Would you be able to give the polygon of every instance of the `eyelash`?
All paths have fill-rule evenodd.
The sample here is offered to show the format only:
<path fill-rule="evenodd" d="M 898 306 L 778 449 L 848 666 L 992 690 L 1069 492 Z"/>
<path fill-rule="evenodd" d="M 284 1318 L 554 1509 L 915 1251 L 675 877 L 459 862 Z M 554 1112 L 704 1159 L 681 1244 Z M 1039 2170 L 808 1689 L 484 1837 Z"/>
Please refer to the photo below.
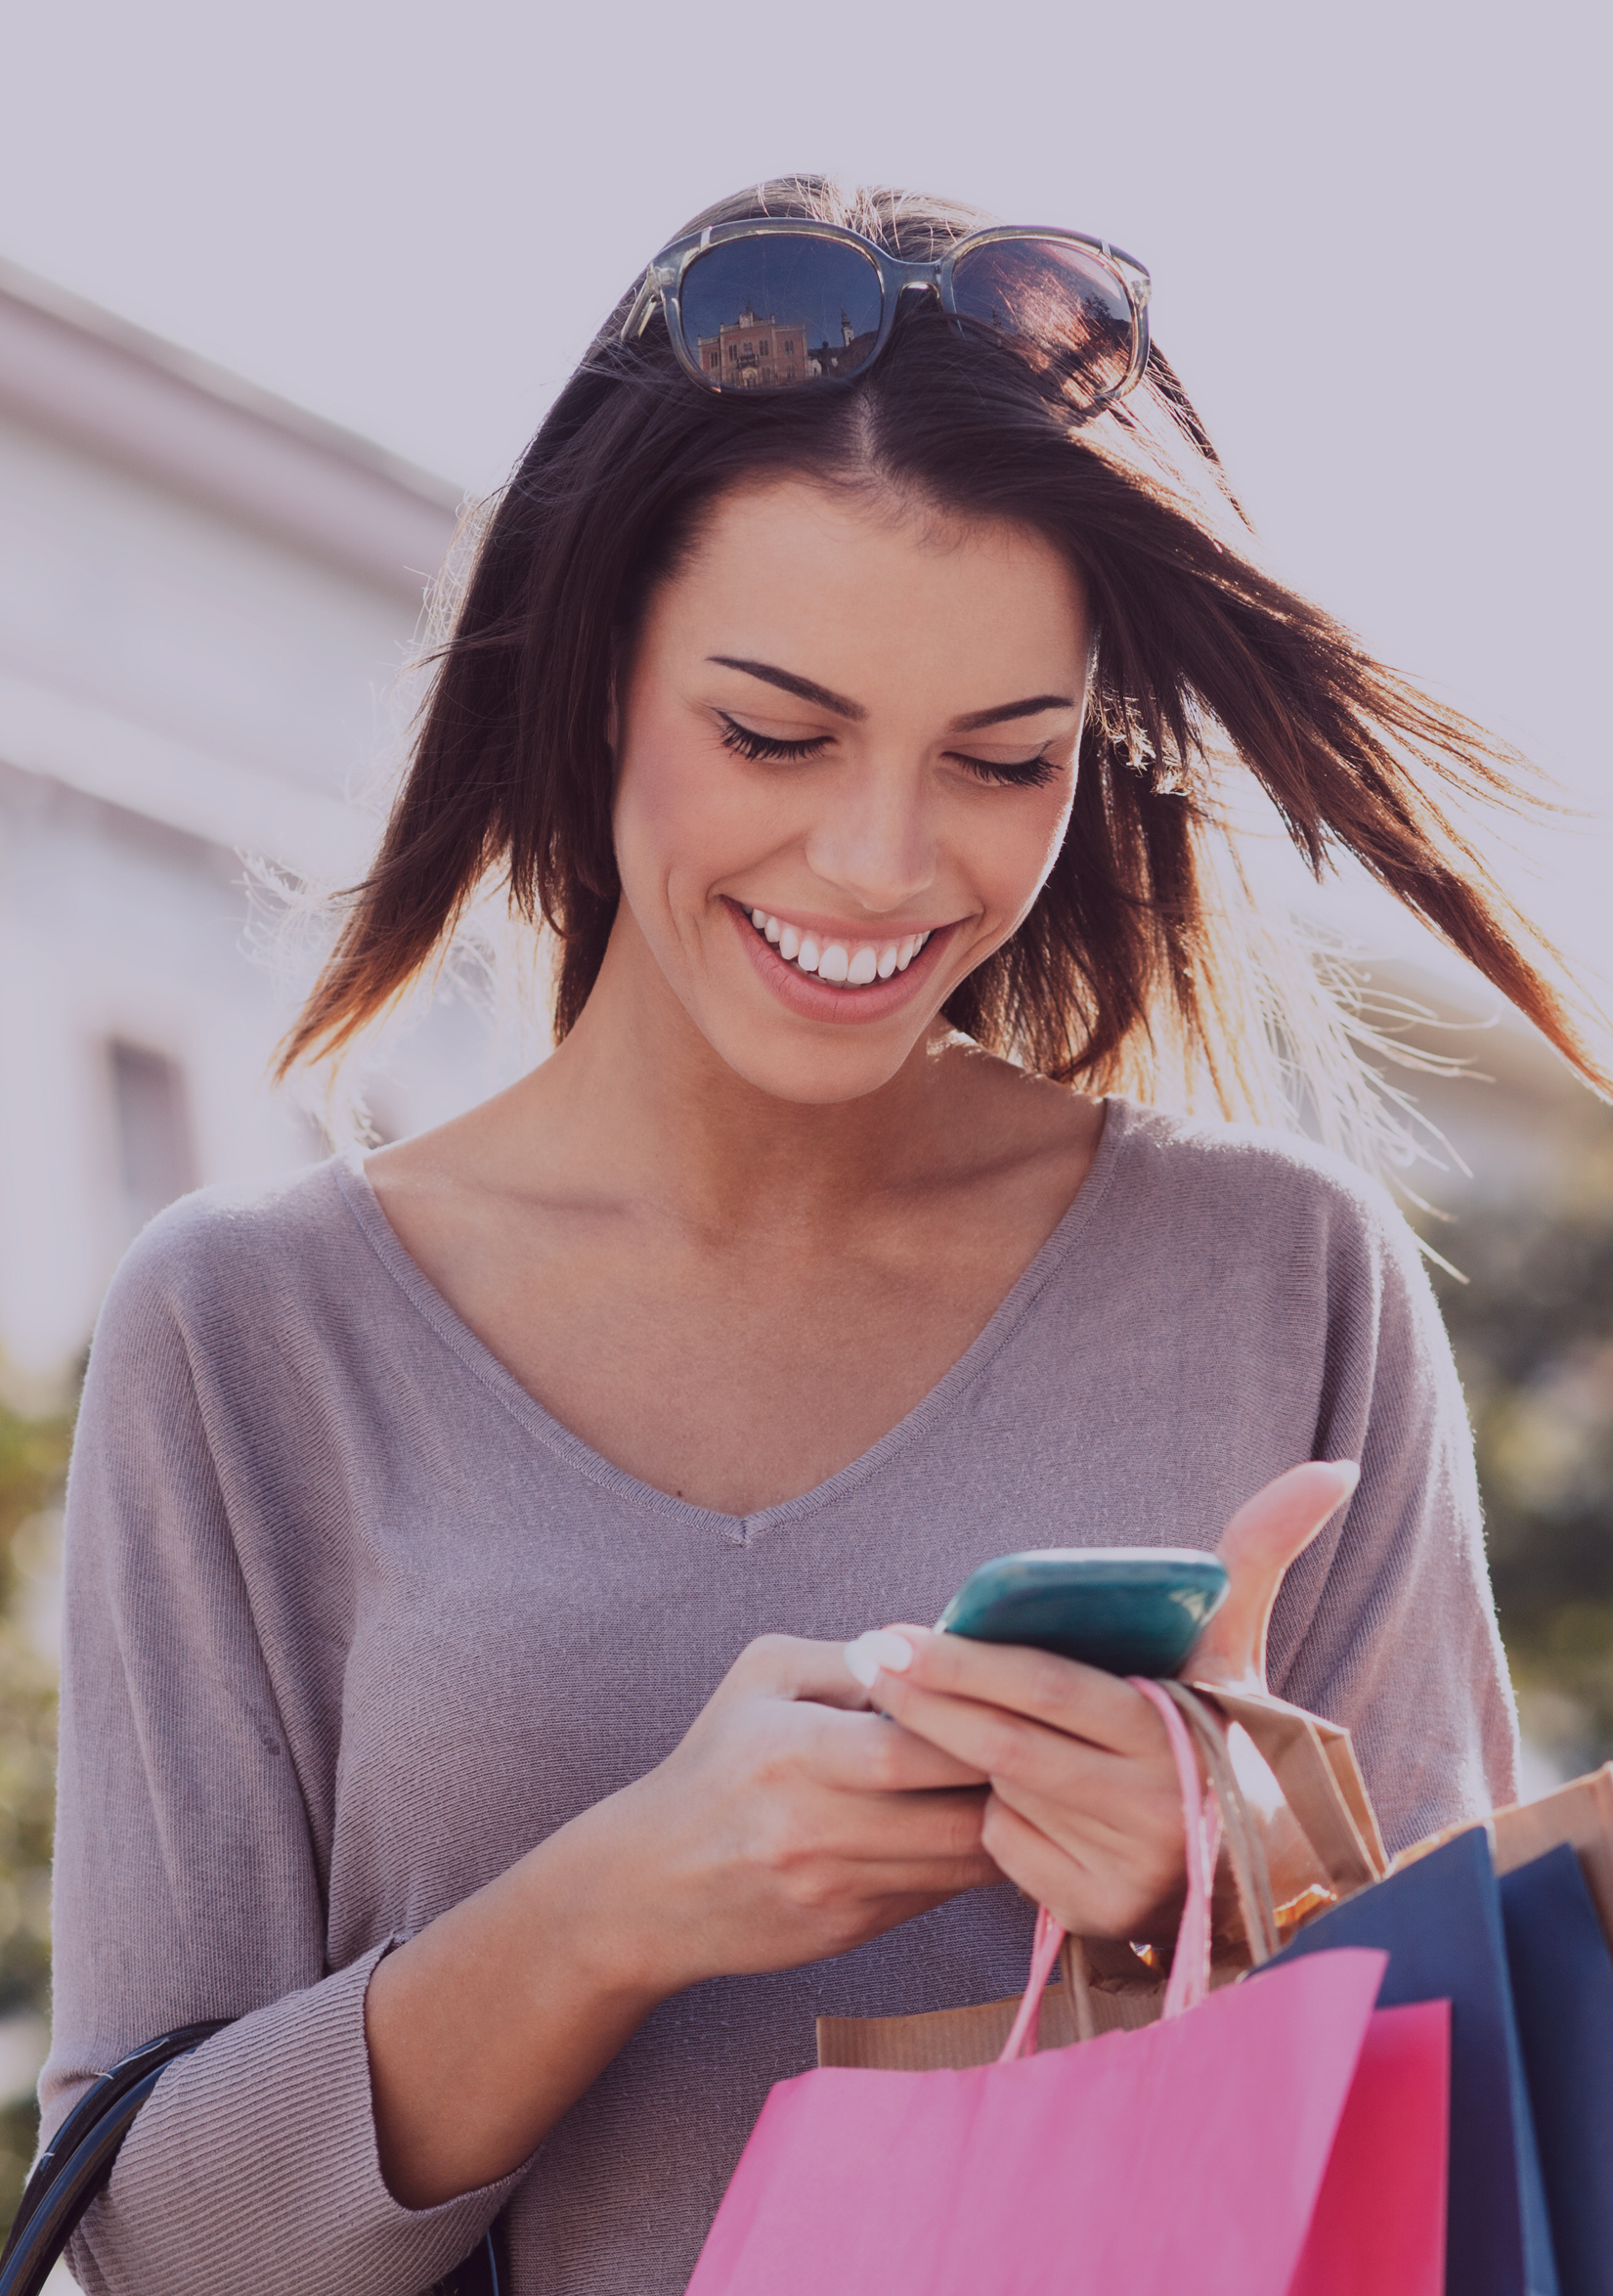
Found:
<path fill-rule="evenodd" d="M 828 734 L 798 741 L 778 740 L 744 726 L 724 712 L 718 711 L 722 727 L 721 745 L 753 762 L 799 762 L 816 755 L 834 738 Z M 1056 776 L 1058 769 L 1042 752 L 1028 760 L 1010 765 L 995 764 L 957 752 L 947 754 L 975 778 L 989 785 L 1024 788 L 1043 787 Z"/>
<path fill-rule="evenodd" d="M 1010 765 L 994 764 L 972 758 L 962 753 L 949 753 L 953 762 L 960 765 L 973 775 L 987 784 L 1024 789 L 1045 786 L 1056 777 L 1059 767 L 1042 752 L 1030 759 Z"/>
<path fill-rule="evenodd" d="M 800 741 L 785 741 L 766 736 L 743 726 L 723 712 L 719 711 L 723 729 L 720 737 L 723 746 L 753 761 L 795 762 L 816 755 L 832 737 L 825 735 Z"/>

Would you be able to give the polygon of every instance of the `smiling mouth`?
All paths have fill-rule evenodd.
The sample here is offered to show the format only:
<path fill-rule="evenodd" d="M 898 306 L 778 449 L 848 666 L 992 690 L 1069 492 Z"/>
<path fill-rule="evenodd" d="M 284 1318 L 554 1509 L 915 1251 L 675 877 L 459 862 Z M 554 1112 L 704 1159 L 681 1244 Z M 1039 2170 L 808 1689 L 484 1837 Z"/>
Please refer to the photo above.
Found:
<path fill-rule="evenodd" d="M 904 972 L 932 936 L 930 931 L 874 942 L 850 942 L 806 932 L 759 907 L 744 911 L 756 933 L 772 947 L 778 956 L 825 985 L 854 993 Z"/>

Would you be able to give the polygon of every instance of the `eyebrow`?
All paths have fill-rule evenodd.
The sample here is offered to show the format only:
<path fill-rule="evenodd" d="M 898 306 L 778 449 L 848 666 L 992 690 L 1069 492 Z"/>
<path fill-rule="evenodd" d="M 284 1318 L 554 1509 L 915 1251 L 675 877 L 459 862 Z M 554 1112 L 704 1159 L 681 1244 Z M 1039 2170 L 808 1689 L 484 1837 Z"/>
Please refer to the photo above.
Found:
<path fill-rule="evenodd" d="M 992 726 L 1056 710 L 1071 709 L 1075 706 L 1073 697 L 1044 694 L 966 715 L 952 721 L 950 730 L 957 732 L 975 731 Z"/>
<path fill-rule="evenodd" d="M 851 722 L 864 722 L 869 714 L 866 707 L 812 681 L 770 664 L 732 657 L 707 656 L 714 665 L 730 668 L 768 684 Z M 950 732 L 968 732 L 1052 711 L 1074 708 L 1073 696 L 1042 694 L 961 716 L 950 723 Z"/>
<path fill-rule="evenodd" d="M 851 722 L 862 722 L 869 716 L 865 707 L 814 682 L 769 664 L 738 658 L 712 656 L 707 659 L 717 665 L 730 668 L 768 684 Z"/>

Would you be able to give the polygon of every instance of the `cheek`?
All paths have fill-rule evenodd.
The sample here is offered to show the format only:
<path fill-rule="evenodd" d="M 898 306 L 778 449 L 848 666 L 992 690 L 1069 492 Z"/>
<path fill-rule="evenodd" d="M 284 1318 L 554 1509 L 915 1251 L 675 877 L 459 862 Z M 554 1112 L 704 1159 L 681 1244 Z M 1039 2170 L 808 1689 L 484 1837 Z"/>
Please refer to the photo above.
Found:
<path fill-rule="evenodd" d="M 723 853 L 743 831 L 745 808 L 723 752 L 713 756 L 713 744 L 705 734 L 682 724 L 650 722 L 637 726 L 622 761 L 615 802 L 615 832 L 619 866 L 625 886 L 680 876 L 689 871 L 721 869 Z"/>
<path fill-rule="evenodd" d="M 973 871 L 992 909 L 1021 921 L 1037 898 L 1062 849 L 1072 808 L 1072 789 L 1067 785 L 1031 792 L 1003 804 L 1000 809 L 980 809 L 986 818 L 977 822 L 970 846 Z"/>

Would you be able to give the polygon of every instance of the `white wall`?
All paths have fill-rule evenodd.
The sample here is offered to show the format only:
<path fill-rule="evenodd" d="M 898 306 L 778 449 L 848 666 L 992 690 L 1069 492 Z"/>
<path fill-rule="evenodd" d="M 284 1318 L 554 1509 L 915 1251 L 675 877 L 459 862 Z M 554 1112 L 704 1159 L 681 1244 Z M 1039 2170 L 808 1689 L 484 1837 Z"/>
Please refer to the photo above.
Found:
<path fill-rule="evenodd" d="M 453 531 L 452 490 L 391 479 L 383 460 L 229 383 L 140 342 L 106 338 L 96 316 L 10 302 L 0 333 L 0 1375 L 17 1400 L 42 1401 L 69 1378 L 136 1217 L 124 1184 L 110 1045 L 116 1039 L 172 1062 L 187 1138 L 179 1165 L 199 1183 L 264 1180 L 324 1153 L 315 1127 L 264 1082 L 268 1057 L 291 1008 L 288 990 L 251 949 L 244 852 L 315 880 L 346 882 L 361 872 L 374 832 L 374 804 L 398 747 L 392 685 L 414 640 L 421 595 Z M 388 1074 L 383 1096 L 389 1129 L 410 1129 L 463 1104 L 482 1082 L 462 1003 L 433 1018 Z M 41 344 L 71 420 L 58 420 L 38 375 Z"/>
<path fill-rule="evenodd" d="M 372 763 L 387 693 L 414 633 L 408 599 L 367 587 L 202 504 L 0 415 L 0 666 L 225 762 L 334 797 L 359 784 Z"/>

